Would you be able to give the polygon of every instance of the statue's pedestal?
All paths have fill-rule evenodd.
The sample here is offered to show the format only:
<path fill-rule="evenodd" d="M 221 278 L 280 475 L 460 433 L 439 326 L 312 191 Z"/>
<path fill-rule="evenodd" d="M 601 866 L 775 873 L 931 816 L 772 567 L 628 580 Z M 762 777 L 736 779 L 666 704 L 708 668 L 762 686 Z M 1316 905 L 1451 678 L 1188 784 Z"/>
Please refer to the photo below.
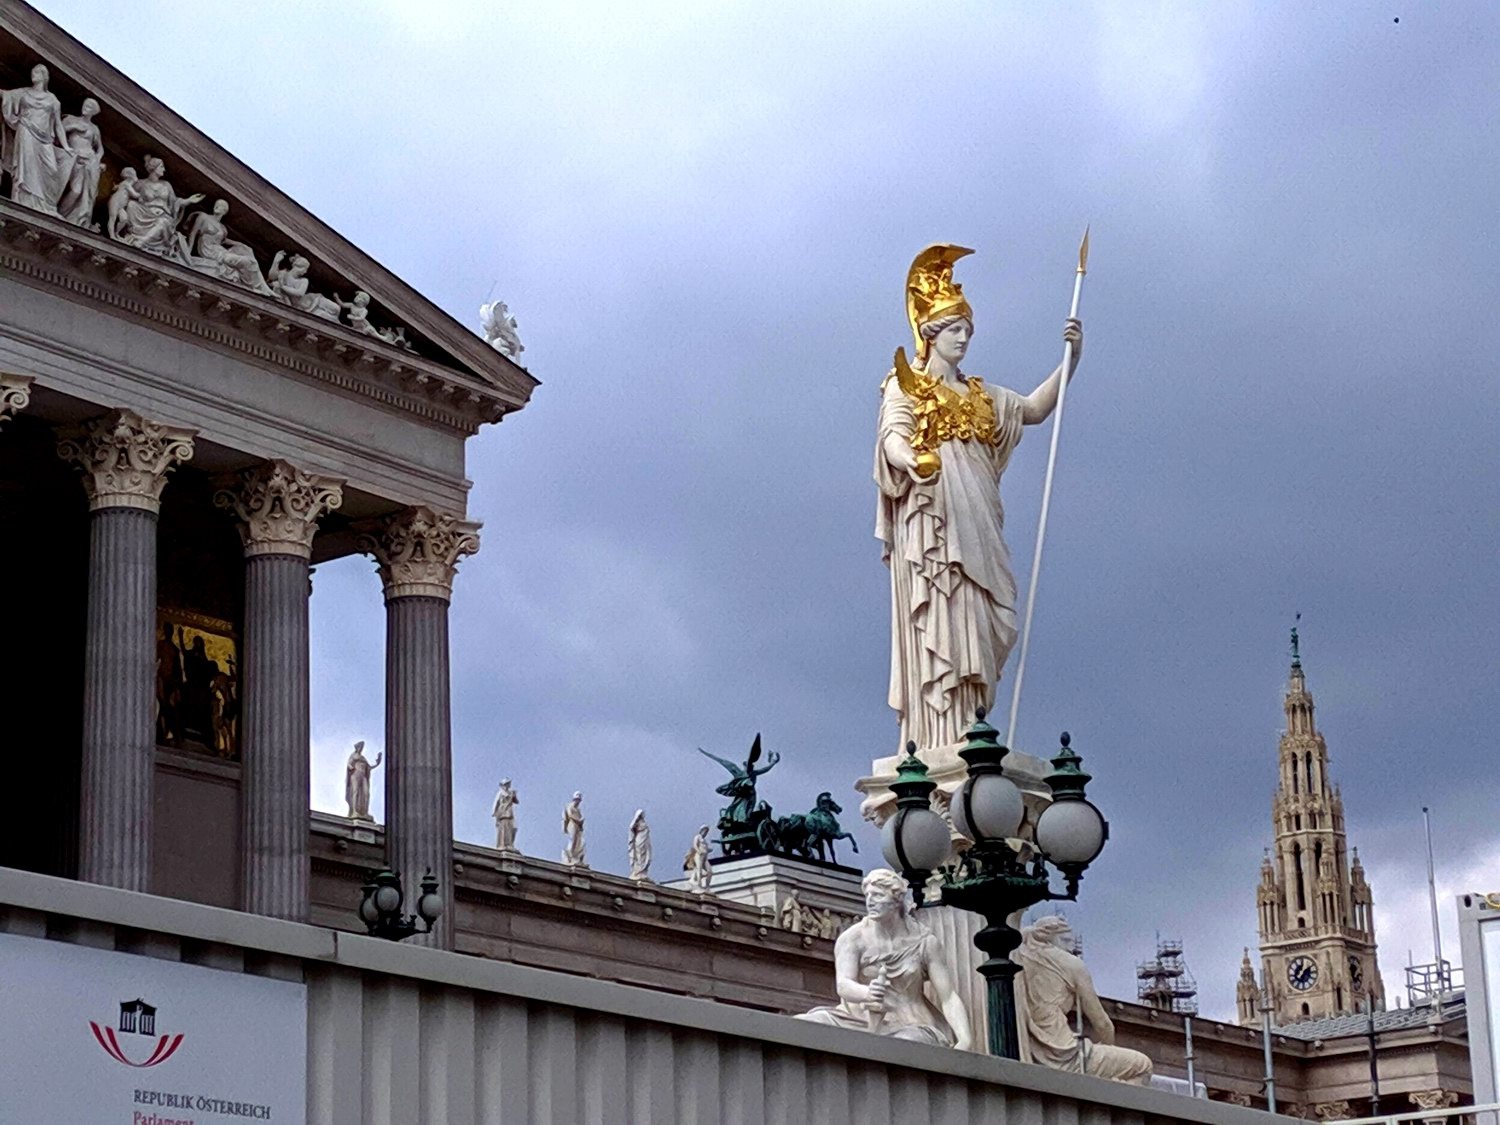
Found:
<path fill-rule="evenodd" d="M 986 980 L 978 973 L 978 967 L 987 956 L 974 945 L 974 936 L 983 925 L 983 919 L 979 915 L 949 906 L 931 906 L 918 909 L 916 919 L 934 934 L 942 950 L 942 955 L 948 966 L 955 990 L 960 996 L 969 1019 L 972 1050 L 986 1054 L 988 1049 Z"/>
<path fill-rule="evenodd" d="M 1027 810 L 1027 820 L 1034 824 L 1035 818 L 1051 799 L 1051 792 L 1043 778 L 1052 771 L 1048 762 L 1012 749 L 1004 759 L 1005 774 L 1022 790 Z M 858 780 L 853 787 L 865 796 L 860 809 L 863 817 L 878 826 L 883 825 L 895 809 L 895 796 L 888 787 L 895 780 L 897 765 L 904 755 L 893 755 L 872 762 L 872 775 Z M 957 754 L 964 744 L 957 743 L 918 752 L 918 756 L 928 768 L 928 778 L 939 786 L 933 797 L 934 808 L 947 818 L 948 802 L 967 777 L 967 764 Z"/>
<path fill-rule="evenodd" d="M 852 920 L 864 916 L 865 906 L 861 885 L 862 871 L 840 865 L 811 863 L 776 855 L 712 860 L 712 880 L 708 891 L 712 896 L 757 907 L 768 916 L 767 926 L 811 935 L 832 937 Z M 687 879 L 678 879 L 664 885 L 686 891 Z M 796 909 L 787 908 L 788 901 L 794 899 Z"/>

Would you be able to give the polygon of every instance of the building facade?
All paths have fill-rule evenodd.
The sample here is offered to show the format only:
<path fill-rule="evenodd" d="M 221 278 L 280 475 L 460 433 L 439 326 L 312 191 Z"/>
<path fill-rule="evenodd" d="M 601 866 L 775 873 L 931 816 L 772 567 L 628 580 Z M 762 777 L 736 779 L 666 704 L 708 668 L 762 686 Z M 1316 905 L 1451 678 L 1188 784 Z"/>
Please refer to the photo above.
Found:
<path fill-rule="evenodd" d="M 1385 996 L 1378 966 L 1371 891 L 1356 851 L 1348 850 L 1341 793 L 1331 779 L 1327 746 L 1315 723 L 1313 698 L 1307 687 L 1295 628 L 1292 634 L 1292 660 L 1284 702 L 1286 726 L 1279 743 L 1279 783 L 1271 807 L 1276 844 L 1263 858 L 1257 898 L 1261 977 L 1257 985 L 1247 952 L 1237 987 L 1238 1017 L 1242 1025 L 1261 1022 L 1260 1001 L 1269 1000 L 1273 1023 L 1281 1025 L 1384 1008 Z"/>

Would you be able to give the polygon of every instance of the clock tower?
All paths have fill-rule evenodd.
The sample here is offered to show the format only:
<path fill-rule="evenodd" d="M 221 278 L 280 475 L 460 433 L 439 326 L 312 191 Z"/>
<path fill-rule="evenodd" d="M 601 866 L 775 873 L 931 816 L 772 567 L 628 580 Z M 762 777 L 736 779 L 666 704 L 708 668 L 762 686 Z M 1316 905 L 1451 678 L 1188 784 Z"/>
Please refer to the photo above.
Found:
<path fill-rule="evenodd" d="M 1263 856 L 1257 898 L 1261 964 L 1260 989 L 1269 990 L 1276 1024 L 1360 1012 L 1369 1001 L 1378 1010 L 1384 1007 L 1384 989 L 1378 969 L 1371 891 L 1356 851 L 1348 852 L 1341 793 L 1330 781 L 1326 745 L 1314 722 L 1314 705 L 1302 670 L 1297 629 L 1292 629 L 1292 660 L 1284 704 L 1287 725 L 1279 744 L 1279 784 L 1272 803 L 1275 846 Z M 1239 1008 L 1240 1023 L 1259 1023 L 1259 1014 L 1242 996 Z M 1247 958 L 1238 992 L 1246 994 Z"/>

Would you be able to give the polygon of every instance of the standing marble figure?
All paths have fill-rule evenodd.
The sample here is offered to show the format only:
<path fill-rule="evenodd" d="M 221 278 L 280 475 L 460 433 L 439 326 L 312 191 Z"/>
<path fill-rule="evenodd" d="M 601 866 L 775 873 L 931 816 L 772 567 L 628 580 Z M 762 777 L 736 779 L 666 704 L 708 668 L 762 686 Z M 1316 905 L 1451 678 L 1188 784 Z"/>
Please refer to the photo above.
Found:
<path fill-rule="evenodd" d="M 627 846 L 631 880 L 642 882 L 649 880 L 649 869 L 652 857 L 652 849 L 650 831 L 643 810 L 637 809 L 630 823 Z"/>
<path fill-rule="evenodd" d="M 876 528 L 890 572 L 892 606 L 889 702 L 900 718 L 900 747 L 913 740 L 923 750 L 959 743 L 977 707 L 991 707 L 995 687 L 1017 637 L 1017 590 L 1003 533 L 1004 512 L 999 493 L 1001 477 L 1025 427 L 1046 421 L 1055 407 L 1063 373 L 1060 365 L 1027 396 L 961 373 L 960 366 L 973 334 L 973 313 L 953 275 L 954 262 L 973 251 L 953 245 L 934 245 L 917 254 L 907 274 L 906 307 L 915 347 L 915 361 L 908 365 L 902 348 L 883 384 L 874 472 L 879 491 Z M 1082 351 L 1082 325 L 1069 319 L 1063 337 L 1073 342 L 1073 369 Z"/>
<path fill-rule="evenodd" d="M 377 753 L 372 763 L 363 756 L 364 741 L 355 742 L 355 746 L 346 763 L 346 803 L 348 807 L 348 818 L 352 820 L 373 821 L 369 811 L 372 771 L 381 764 L 383 757 L 382 753 Z"/>
<path fill-rule="evenodd" d="M 575 792 L 563 811 L 562 828 L 566 841 L 562 856 L 562 863 L 575 867 L 587 867 L 584 837 L 584 817 L 581 810 L 582 792 Z"/>
<path fill-rule="evenodd" d="M 516 818 L 515 809 L 518 804 L 518 797 L 509 778 L 501 779 L 492 807 L 492 814 L 496 827 L 496 849 L 514 853 L 516 836 Z"/>
<path fill-rule="evenodd" d="M 841 1002 L 838 1006 L 816 1008 L 795 1018 L 941 1046 L 971 1048 L 970 1023 L 937 937 L 916 919 L 905 881 L 889 869 L 876 869 L 861 881 L 868 913 L 837 938 L 834 948 L 837 992 Z"/>
<path fill-rule="evenodd" d="M 683 869 L 687 872 L 689 892 L 696 894 L 704 894 L 708 893 L 712 877 L 712 867 L 710 863 L 709 826 L 703 824 L 695 835 L 683 863 Z"/>
<path fill-rule="evenodd" d="M 1090 974 L 1080 958 L 1061 946 L 1070 938 L 1070 926 L 1061 916 L 1045 917 L 1023 931 L 1022 945 L 1011 956 L 1023 969 L 1016 979 L 1018 1021 L 1021 1033 L 1021 1060 L 1055 1068 L 1138 1085 L 1148 1085 L 1153 1069 L 1150 1057 L 1136 1050 L 1114 1046 L 1114 1026 L 1099 1000 Z M 1080 1041 L 1069 1021 L 1075 1010 L 1080 1010 L 1093 1036 Z"/>
<path fill-rule="evenodd" d="M 49 72 L 45 65 L 37 64 L 30 71 L 30 87 L 0 91 L 0 169 L 11 174 L 11 201 L 50 214 L 57 214 L 57 202 L 69 182 L 75 158 L 66 134 L 58 98 L 48 90 Z"/>

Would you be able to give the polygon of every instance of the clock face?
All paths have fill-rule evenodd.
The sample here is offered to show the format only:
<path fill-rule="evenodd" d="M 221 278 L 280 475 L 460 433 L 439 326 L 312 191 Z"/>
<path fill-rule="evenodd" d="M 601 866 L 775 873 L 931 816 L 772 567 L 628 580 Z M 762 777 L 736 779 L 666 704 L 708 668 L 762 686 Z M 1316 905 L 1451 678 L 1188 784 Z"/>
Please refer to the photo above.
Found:
<path fill-rule="evenodd" d="M 1351 955 L 1348 960 L 1349 976 L 1352 987 L 1357 990 L 1363 988 L 1363 974 L 1362 963 L 1358 957 Z"/>
<path fill-rule="evenodd" d="M 1288 981 L 1293 988 L 1299 991 L 1305 991 L 1311 988 L 1316 983 L 1318 972 L 1316 964 L 1309 956 L 1298 956 L 1289 962 L 1287 970 Z"/>

